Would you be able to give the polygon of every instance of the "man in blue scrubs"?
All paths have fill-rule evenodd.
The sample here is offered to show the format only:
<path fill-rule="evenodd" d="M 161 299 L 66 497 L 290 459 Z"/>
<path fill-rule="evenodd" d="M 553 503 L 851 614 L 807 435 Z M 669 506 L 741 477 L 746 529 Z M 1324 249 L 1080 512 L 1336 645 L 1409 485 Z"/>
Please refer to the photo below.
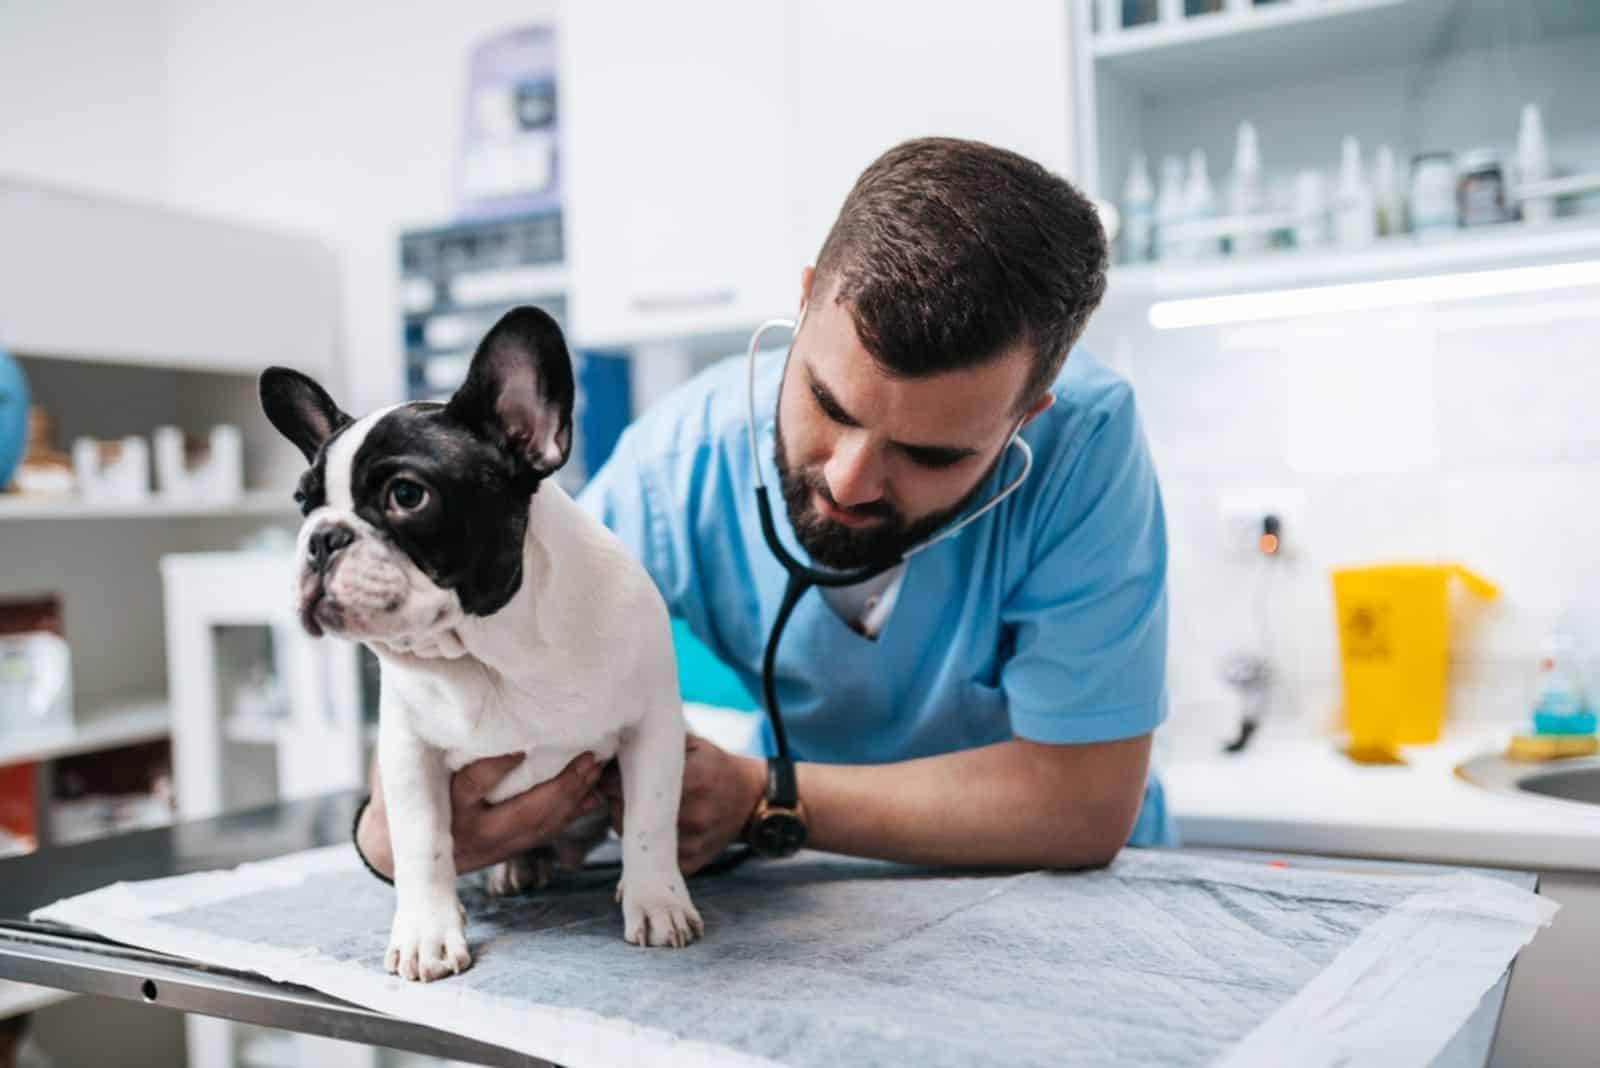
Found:
<path fill-rule="evenodd" d="M 1084 353 L 1068 354 L 1105 290 L 1106 240 L 1090 203 L 1065 182 L 1018 155 L 972 142 L 928 138 L 894 147 L 859 177 L 802 288 L 793 348 L 758 357 L 755 418 L 765 482 L 782 490 L 778 534 L 797 559 L 840 570 L 895 558 L 994 498 L 1020 471 L 1021 455 L 1007 443 L 1018 427 L 1035 460 L 1020 488 L 971 524 L 861 587 L 806 593 L 789 623 L 777 656 L 777 689 L 814 849 L 927 864 L 1070 868 L 1106 864 L 1124 844 L 1171 844 L 1173 835 L 1159 784 L 1148 771 L 1152 732 L 1165 717 L 1166 538 L 1160 494 L 1129 386 Z M 763 540 L 755 502 L 743 358 L 715 365 L 642 414 L 579 499 L 641 558 L 671 609 L 758 694 L 763 650 L 787 577 Z M 680 818 L 680 864 L 693 872 L 743 836 L 766 786 L 765 760 L 691 738 Z M 579 806 L 587 788 L 567 774 L 507 804 L 527 807 L 514 835 L 472 807 L 457 816 L 458 851 L 468 864 L 510 854 Z M 602 781 L 617 817 L 627 818 L 618 785 Z M 463 769 L 457 799 L 471 798 L 473 775 Z M 486 761 L 482 777 L 491 783 L 504 768 Z"/>

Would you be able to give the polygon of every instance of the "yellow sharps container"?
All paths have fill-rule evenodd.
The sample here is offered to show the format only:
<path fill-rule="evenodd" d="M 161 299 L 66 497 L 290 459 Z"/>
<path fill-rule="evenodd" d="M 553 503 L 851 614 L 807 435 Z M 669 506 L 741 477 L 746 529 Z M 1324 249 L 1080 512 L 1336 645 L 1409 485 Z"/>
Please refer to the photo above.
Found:
<path fill-rule="evenodd" d="M 1458 578 L 1469 592 L 1488 600 L 1498 596 L 1498 587 L 1459 564 L 1435 565 L 1390 565 L 1334 570 L 1332 577 L 1339 635 L 1343 686 L 1343 712 L 1352 754 L 1392 753 L 1398 745 L 1430 743 L 1439 740 L 1445 713 L 1450 634 L 1450 581 Z"/>

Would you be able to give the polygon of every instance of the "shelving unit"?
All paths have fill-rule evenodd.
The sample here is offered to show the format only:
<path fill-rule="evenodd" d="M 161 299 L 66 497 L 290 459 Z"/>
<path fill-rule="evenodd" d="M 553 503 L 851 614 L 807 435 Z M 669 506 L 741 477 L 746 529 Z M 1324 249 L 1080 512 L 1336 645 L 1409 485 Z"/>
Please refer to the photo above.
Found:
<path fill-rule="evenodd" d="M 33 398 L 50 416 L 55 447 L 65 452 L 80 435 L 109 440 L 172 425 L 197 436 L 220 422 L 237 426 L 244 442 L 246 492 L 237 499 L 212 504 L 153 495 L 136 503 L 98 504 L 71 497 L 0 495 L 0 595 L 56 595 L 72 655 L 74 718 L 59 728 L 0 734 L 0 765 L 35 764 L 38 838 L 50 842 L 56 761 L 168 739 L 172 734 L 159 559 L 174 552 L 236 548 L 265 522 L 293 528 L 292 488 L 304 462 L 259 414 L 255 377 L 270 363 L 290 363 L 337 383 L 340 308 L 337 259 L 316 239 L 0 176 L 0 346 L 19 358 Z"/>
<path fill-rule="evenodd" d="M 74 498 L 0 496 L 0 595 L 54 593 L 61 601 L 78 703 L 72 724 L 53 729 L 0 734 L 0 765 L 36 764 L 39 838 L 51 841 L 53 761 L 167 739 L 173 733 L 158 561 L 172 552 L 235 548 L 264 521 L 293 522 L 292 488 L 303 462 L 259 414 L 254 378 L 269 363 L 290 363 L 338 386 L 338 263 L 316 239 L 0 177 L 0 346 L 20 358 L 35 401 L 50 413 L 59 449 L 81 434 L 109 440 L 171 424 L 197 434 L 220 422 L 237 425 L 244 440 L 246 493 L 235 501 L 211 504 L 154 497 L 132 504 L 93 504 Z M 69 993 L 0 982 L 0 1019 L 66 1000 Z"/>
<path fill-rule="evenodd" d="M 291 516 L 296 510 L 290 489 L 249 491 L 235 501 L 219 503 L 204 503 L 168 500 L 158 497 L 134 504 L 111 504 L 89 503 L 73 498 L 54 499 L 39 497 L 0 496 L 0 522 L 13 521 L 163 519 L 280 517 Z"/>
<path fill-rule="evenodd" d="M 1258 131 L 1267 201 L 1254 229 L 1285 229 L 1293 176 L 1308 169 L 1323 173 L 1331 197 L 1344 135 L 1356 136 L 1369 170 L 1379 144 L 1394 152 L 1400 196 L 1408 194 L 1409 162 L 1417 152 L 1498 149 L 1509 186 L 1506 197 L 1589 197 L 1558 204 L 1558 218 L 1541 226 L 1511 223 L 1420 238 L 1404 233 L 1361 248 L 1274 249 L 1249 256 L 1117 265 L 1112 273 L 1107 309 L 1139 315 L 1152 300 L 1184 296 L 1292 288 L 1593 259 L 1600 250 L 1600 127 L 1590 104 L 1599 90 L 1600 6 L 1585 0 L 1533 0 L 1509 6 L 1486 0 L 1295 0 L 1265 5 L 1230 5 L 1224 11 L 1090 33 L 1092 17 L 1121 7 L 1084 0 L 1073 8 L 1078 61 L 1074 89 L 1082 181 L 1098 196 L 1119 203 L 1133 155 L 1141 154 L 1158 180 L 1162 158 L 1204 152 L 1219 207 L 1225 212 L 1237 124 L 1249 119 Z M 1540 106 L 1555 173 L 1549 180 L 1517 190 L 1514 179 L 1515 143 L 1521 106 L 1530 101 Z M 1172 228 L 1175 240 L 1213 240 L 1238 229 L 1239 220 L 1217 218 Z"/>
<path fill-rule="evenodd" d="M 0 765 L 50 761 L 77 754 L 100 751 L 165 739 L 170 735 L 171 725 L 168 704 L 163 697 L 147 697 L 118 702 L 101 703 L 82 711 L 74 724 L 51 729 L 0 735 Z"/>
<path fill-rule="evenodd" d="M 1177 94 L 1206 92 L 1259 80 L 1300 79 L 1405 59 L 1432 45 L 1456 0 L 1321 0 L 1317 2 L 1293 2 L 1190 16 L 1173 25 L 1156 22 L 1093 37 L 1089 50 L 1099 70 L 1146 94 Z"/>
<path fill-rule="evenodd" d="M 1110 303 L 1261 289 L 1282 289 L 1363 280 L 1394 279 L 1441 273 L 1592 259 L 1600 253 L 1600 221 L 1600 217 L 1538 227 L 1512 223 L 1430 239 L 1404 235 L 1381 239 L 1360 250 L 1326 249 L 1271 251 L 1248 257 L 1189 260 L 1117 266 L 1112 271 L 1106 297 Z"/>

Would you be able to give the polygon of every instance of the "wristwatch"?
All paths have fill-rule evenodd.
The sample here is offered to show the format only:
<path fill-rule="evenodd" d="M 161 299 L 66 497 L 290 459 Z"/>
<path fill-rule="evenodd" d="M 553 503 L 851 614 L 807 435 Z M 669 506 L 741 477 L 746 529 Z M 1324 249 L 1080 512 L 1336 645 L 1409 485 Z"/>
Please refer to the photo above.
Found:
<path fill-rule="evenodd" d="M 775 859 L 791 856 L 805 845 L 809 833 L 804 805 L 799 798 L 793 761 L 769 757 L 766 789 L 746 825 L 744 840 L 758 856 Z"/>

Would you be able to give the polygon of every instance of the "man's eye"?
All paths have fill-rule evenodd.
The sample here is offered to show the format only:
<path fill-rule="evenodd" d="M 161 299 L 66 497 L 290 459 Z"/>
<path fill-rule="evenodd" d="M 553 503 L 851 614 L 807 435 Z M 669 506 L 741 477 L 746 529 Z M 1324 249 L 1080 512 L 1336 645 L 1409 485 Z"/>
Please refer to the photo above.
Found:
<path fill-rule="evenodd" d="M 847 426 L 855 426 L 854 422 L 850 420 L 832 399 L 813 387 L 812 394 L 813 398 L 818 407 L 825 417 L 836 423 Z"/>
<path fill-rule="evenodd" d="M 926 452 L 921 450 L 909 449 L 906 452 L 907 457 L 919 466 L 931 469 L 944 469 L 952 467 L 967 458 L 967 454 L 951 454 L 939 452 Z"/>

